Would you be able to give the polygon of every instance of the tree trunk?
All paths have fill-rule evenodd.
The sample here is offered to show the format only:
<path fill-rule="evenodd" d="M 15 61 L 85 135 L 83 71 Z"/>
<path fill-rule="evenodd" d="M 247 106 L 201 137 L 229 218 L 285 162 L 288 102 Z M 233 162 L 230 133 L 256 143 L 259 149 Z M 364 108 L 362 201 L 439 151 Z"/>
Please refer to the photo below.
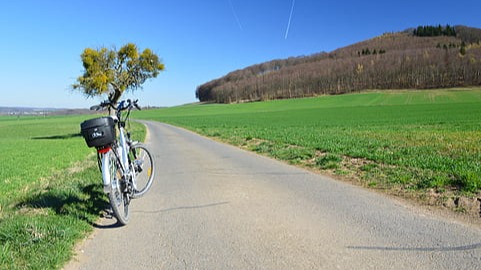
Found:
<path fill-rule="evenodd" d="M 116 89 L 114 89 L 114 92 L 110 93 L 108 97 L 110 102 L 114 104 L 116 104 L 120 98 L 122 93 L 121 92 L 120 90 Z"/>
<path fill-rule="evenodd" d="M 120 90 L 116 89 L 113 90 L 115 91 L 108 95 L 108 98 L 111 104 L 116 105 L 122 94 Z M 109 108 L 109 115 L 114 116 L 116 115 L 114 110 L 110 107 Z"/>

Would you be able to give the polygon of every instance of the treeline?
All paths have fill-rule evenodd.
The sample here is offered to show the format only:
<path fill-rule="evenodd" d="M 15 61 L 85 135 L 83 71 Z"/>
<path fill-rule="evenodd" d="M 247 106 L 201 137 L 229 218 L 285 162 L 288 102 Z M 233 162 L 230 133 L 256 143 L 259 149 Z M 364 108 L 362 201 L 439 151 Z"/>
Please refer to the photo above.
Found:
<path fill-rule="evenodd" d="M 368 89 L 423 89 L 481 85 L 481 44 L 472 41 L 480 38 L 479 29 L 463 27 L 458 33 L 458 37 L 444 35 L 438 36 L 419 37 L 407 32 L 399 33 L 390 33 L 328 53 L 321 53 L 305 57 L 297 57 L 281 60 L 275 60 L 232 72 L 223 77 L 204 84 L 198 87 L 196 91 L 196 97 L 201 101 L 226 103 L 304 97 L 326 94 L 338 94 L 356 92 Z M 459 38 L 460 31 L 464 35 L 471 37 L 470 41 Z M 437 46 L 440 44 L 457 44 L 452 46 Z M 376 50 L 376 54 L 371 53 Z"/>
<path fill-rule="evenodd" d="M 418 28 L 413 31 L 414 36 L 425 37 L 446 36 L 451 36 L 456 37 L 456 30 L 455 28 L 448 25 L 447 24 L 444 28 L 440 25 L 436 26 L 418 26 Z"/>

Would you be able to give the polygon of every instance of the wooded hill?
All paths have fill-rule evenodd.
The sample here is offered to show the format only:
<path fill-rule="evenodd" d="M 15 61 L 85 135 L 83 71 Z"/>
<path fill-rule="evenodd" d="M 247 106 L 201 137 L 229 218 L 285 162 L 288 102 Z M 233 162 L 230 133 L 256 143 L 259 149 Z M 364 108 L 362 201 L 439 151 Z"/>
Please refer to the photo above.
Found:
<path fill-rule="evenodd" d="M 355 92 L 370 89 L 421 89 L 477 86 L 481 86 L 481 29 L 462 26 L 442 26 L 422 26 L 395 33 L 389 33 L 327 53 L 323 52 L 314 55 L 277 60 L 255 65 L 229 73 L 225 76 L 200 85 L 196 90 L 196 96 L 200 101 L 207 102 L 227 103 L 305 97 L 327 94 L 338 94 Z"/>

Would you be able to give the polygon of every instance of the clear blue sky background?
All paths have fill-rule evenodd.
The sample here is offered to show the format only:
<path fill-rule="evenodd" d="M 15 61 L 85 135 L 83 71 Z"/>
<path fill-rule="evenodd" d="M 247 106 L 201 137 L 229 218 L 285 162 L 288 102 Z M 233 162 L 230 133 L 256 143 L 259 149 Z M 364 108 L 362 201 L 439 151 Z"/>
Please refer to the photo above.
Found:
<path fill-rule="evenodd" d="M 146 82 L 143 89 L 133 94 L 143 105 L 172 106 L 196 101 L 195 90 L 197 86 L 235 70 L 266 61 L 293 56 L 308 55 L 322 51 L 328 52 L 388 32 L 395 32 L 420 25 L 459 24 L 481 28 L 481 0 L 459 1 L 371 1 L 271 0 L 138 0 L 134 1 L 64 0 L 1 0 L 0 8 L 0 106 L 16 106 L 85 108 L 96 103 L 101 98 L 89 99 L 69 88 L 82 73 L 80 55 L 85 48 L 120 47 L 129 42 L 136 43 L 140 49 L 150 48 L 162 58 L 166 68 L 157 78 Z"/>

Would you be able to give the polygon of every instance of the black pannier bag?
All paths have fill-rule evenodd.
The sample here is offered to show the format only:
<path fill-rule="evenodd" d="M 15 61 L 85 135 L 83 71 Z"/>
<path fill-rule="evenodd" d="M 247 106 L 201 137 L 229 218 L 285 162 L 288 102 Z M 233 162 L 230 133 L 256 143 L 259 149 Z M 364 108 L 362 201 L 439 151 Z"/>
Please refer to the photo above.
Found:
<path fill-rule="evenodd" d="M 109 145 L 113 143 L 115 139 L 115 125 L 114 120 L 110 117 L 103 117 L 87 120 L 81 123 L 81 132 L 86 142 L 89 147 L 98 147 L 96 148 L 103 147 Z"/>

